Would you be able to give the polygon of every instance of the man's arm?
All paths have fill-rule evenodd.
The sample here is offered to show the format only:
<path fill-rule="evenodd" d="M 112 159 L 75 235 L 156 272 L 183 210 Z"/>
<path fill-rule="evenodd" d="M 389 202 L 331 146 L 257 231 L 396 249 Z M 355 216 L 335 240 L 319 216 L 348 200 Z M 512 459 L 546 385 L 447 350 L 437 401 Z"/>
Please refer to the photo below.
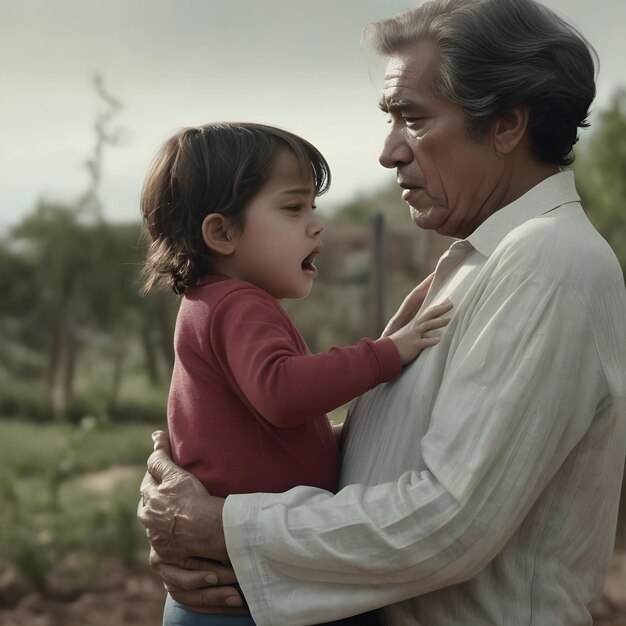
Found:
<path fill-rule="evenodd" d="M 408 471 L 393 482 L 377 486 L 350 485 L 334 496 L 312 489 L 298 488 L 286 493 L 228 497 L 223 514 L 229 554 L 256 622 L 260 624 L 279 623 L 304 624 L 313 610 L 320 620 L 328 620 L 407 599 L 472 578 L 495 557 L 518 527 L 563 461 L 585 433 L 593 417 L 597 400 L 592 392 L 582 398 L 579 389 L 590 389 L 601 377 L 591 324 L 577 294 L 557 281 L 525 276 L 514 277 L 508 272 L 486 289 L 465 319 L 455 321 L 467 327 L 449 359 L 426 436 L 413 444 L 420 446 L 428 471 Z"/>
<path fill-rule="evenodd" d="M 566 285 L 522 277 L 516 287 L 500 294 L 499 285 L 510 285 L 515 278 L 508 271 L 500 283 L 494 281 L 460 322 L 467 328 L 451 354 L 426 436 L 413 444 L 421 447 L 428 471 L 408 471 L 393 482 L 377 486 L 350 485 L 334 496 L 305 486 L 282 494 L 254 494 L 228 497 L 223 512 L 228 551 L 256 623 L 305 624 L 313 613 L 321 622 L 406 599 L 471 578 L 499 552 L 588 426 L 596 407 L 593 394 L 582 400 L 578 390 L 601 378 L 590 322 L 584 307 Z M 208 537 L 204 555 L 211 558 L 222 542 L 221 530 L 217 541 Z M 205 501 L 203 506 L 215 512 L 216 507 Z M 483 309 L 480 298 L 490 303 Z"/>
<path fill-rule="evenodd" d="M 164 581 L 166 587 L 174 599 L 196 610 L 229 607 L 243 607 L 243 601 L 237 589 L 231 586 L 236 580 L 232 567 L 220 562 L 227 559 L 222 523 L 223 498 L 212 497 L 195 477 L 173 463 L 167 433 L 160 431 L 153 434 L 155 450 L 148 460 L 148 471 L 142 481 L 138 517 L 146 529 L 146 533 L 152 546 L 150 557 L 151 565 Z"/>
<path fill-rule="evenodd" d="M 580 381 L 568 371 L 581 360 L 591 371 L 580 370 L 577 375 L 594 379 L 596 357 L 588 322 L 575 297 L 564 287 L 531 281 L 500 298 L 497 288 L 482 295 L 491 305 L 471 312 L 463 338 L 448 366 L 426 436 L 414 445 L 421 446 L 429 471 L 404 473 L 396 482 L 373 486 L 350 485 L 335 495 L 304 486 L 282 494 L 231 495 L 225 502 L 210 498 L 157 452 L 151 458 L 151 468 L 162 474 L 164 486 L 155 493 L 156 510 L 143 518 L 145 526 L 156 525 L 149 535 L 170 561 L 196 555 L 211 559 L 225 559 L 222 508 L 229 555 L 255 620 L 260 624 L 278 623 L 305 624 L 312 614 L 322 622 L 407 599 L 470 578 L 497 554 L 584 430 L 594 411 L 578 402 L 575 391 Z M 198 606 L 214 604 L 211 590 L 194 595 Z M 167 523 L 179 514 L 181 523 Z M 481 433 L 486 437 L 482 442 L 474 438 Z M 559 363 L 553 360 L 559 346 Z"/>
<path fill-rule="evenodd" d="M 233 569 L 212 559 L 226 559 L 221 514 L 223 500 L 210 496 L 199 482 L 190 474 L 172 463 L 168 435 L 161 431 L 154 434 L 155 450 L 148 462 L 148 470 L 141 487 L 142 496 L 138 516 L 145 527 L 152 546 L 150 558 L 151 565 L 163 579 L 167 588 L 175 599 L 197 610 L 230 606 L 242 606 L 241 596 L 234 588 L 206 585 L 226 585 L 236 582 Z M 430 275 L 407 298 L 386 329 L 384 337 L 411 323 L 424 299 L 432 280 Z M 269 309 L 265 323 L 261 314 L 261 324 L 272 325 L 281 338 L 277 343 L 287 354 L 292 340 L 288 336 L 282 340 L 285 330 L 282 324 L 274 324 L 274 311 Z M 261 368 L 257 362 L 252 370 L 266 370 L 262 362 L 272 362 L 273 356 L 257 352 L 257 360 L 261 358 Z M 226 325 L 240 333 L 249 319 L 244 313 L 242 323 Z M 309 356 L 295 360 L 306 368 L 317 357 Z M 342 425 L 334 425 L 333 431 L 339 445 Z M 256 302 L 255 324 L 258 325 L 259 311 L 265 302 Z M 243 366 L 227 360 L 237 373 Z M 314 369 L 325 371 L 322 363 L 316 364 Z M 340 385 L 345 394 L 345 383 L 335 379 Z M 451 307 L 447 304 L 440 308 L 442 313 Z M 242 314 L 243 308 L 238 306 L 237 313 Z M 205 532 L 207 541 L 200 539 Z M 316 399 L 323 395 L 316 391 Z M 433 328 L 443 325 L 436 322 Z M 220 343 L 225 339 L 220 334 Z M 243 368 L 250 365 L 249 360 Z"/>

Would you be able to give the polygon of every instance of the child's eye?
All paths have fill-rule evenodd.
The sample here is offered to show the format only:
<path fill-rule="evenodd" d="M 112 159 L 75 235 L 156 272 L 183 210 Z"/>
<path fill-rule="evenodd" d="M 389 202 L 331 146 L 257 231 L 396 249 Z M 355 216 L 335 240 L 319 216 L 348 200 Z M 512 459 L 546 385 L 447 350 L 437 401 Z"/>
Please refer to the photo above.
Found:
<path fill-rule="evenodd" d="M 297 213 L 304 210 L 308 205 L 303 204 L 299 204 L 297 205 L 289 205 L 282 208 L 285 210 L 293 213 Z M 314 212 L 317 208 L 317 207 L 315 204 L 309 206 Z"/>

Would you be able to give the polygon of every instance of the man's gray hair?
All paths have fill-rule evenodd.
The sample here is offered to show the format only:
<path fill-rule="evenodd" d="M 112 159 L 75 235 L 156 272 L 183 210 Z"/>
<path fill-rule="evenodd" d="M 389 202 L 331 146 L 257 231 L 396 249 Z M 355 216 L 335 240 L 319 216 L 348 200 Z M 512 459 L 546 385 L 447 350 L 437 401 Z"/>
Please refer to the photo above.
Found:
<path fill-rule="evenodd" d="M 516 105 L 529 105 L 529 135 L 536 158 L 545 162 L 569 166 L 573 161 L 573 147 L 578 139 L 578 128 L 588 127 L 587 117 L 595 94 L 597 55 L 594 49 L 579 31 L 547 8 L 533 0 L 432 0 L 389 19 L 369 25 L 364 32 L 364 39 L 383 55 L 392 55 L 402 51 L 409 45 L 421 39 L 430 39 L 439 46 L 440 60 L 433 86 L 437 92 L 460 106 L 466 112 L 468 133 L 477 142 L 484 137 L 493 119 L 500 113 Z"/>

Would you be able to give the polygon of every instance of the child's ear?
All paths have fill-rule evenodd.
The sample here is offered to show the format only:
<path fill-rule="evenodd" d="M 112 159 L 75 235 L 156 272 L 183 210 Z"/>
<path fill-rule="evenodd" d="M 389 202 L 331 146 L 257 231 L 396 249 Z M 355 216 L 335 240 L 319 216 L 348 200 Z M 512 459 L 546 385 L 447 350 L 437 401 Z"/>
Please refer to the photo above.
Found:
<path fill-rule="evenodd" d="M 231 255 L 235 250 L 235 243 L 231 235 L 232 227 L 229 222 L 222 214 L 212 213 L 205 217 L 202 223 L 202 236 L 205 243 L 211 251 L 220 255 L 227 256 Z"/>
<path fill-rule="evenodd" d="M 496 118 L 493 138 L 495 151 L 500 157 L 513 152 L 524 138 L 527 130 L 529 112 L 527 106 L 515 106 L 504 111 Z"/>

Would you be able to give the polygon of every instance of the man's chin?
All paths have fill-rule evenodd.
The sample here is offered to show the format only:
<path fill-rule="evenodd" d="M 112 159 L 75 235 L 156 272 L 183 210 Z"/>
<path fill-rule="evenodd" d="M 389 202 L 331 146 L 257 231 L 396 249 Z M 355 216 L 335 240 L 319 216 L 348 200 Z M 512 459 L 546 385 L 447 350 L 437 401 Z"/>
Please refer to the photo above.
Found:
<path fill-rule="evenodd" d="M 436 230 L 444 224 L 445 220 L 443 219 L 444 215 L 438 215 L 436 207 L 430 207 L 426 209 L 418 209 L 410 206 L 410 212 L 412 220 L 418 227 L 424 230 Z"/>

